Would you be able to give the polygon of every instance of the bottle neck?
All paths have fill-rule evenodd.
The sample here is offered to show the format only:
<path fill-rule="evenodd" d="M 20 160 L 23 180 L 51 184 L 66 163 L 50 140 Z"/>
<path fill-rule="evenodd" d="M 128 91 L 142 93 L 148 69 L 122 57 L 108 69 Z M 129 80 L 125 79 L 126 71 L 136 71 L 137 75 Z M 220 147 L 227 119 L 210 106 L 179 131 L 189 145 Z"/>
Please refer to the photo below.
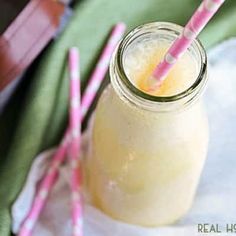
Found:
<path fill-rule="evenodd" d="M 151 37 L 169 41 L 172 42 L 180 35 L 183 29 L 182 27 L 171 23 L 156 22 L 143 25 L 138 27 L 133 30 L 123 39 L 113 55 L 110 66 L 110 74 L 112 86 L 120 98 L 128 101 L 132 104 L 144 109 L 152 111 L 166 112 L 181 109 L 194 103 L 201 95 L 205 87 L 207 80 L 207 60 L 205 50 L 199 41 L 195 40 L 188 50 L 194 57 L 199 71 L 193 84 L 188 88 L 182 92 L 173 96 L 154 96 L 146 93 L 138 89 L 130 80 L 125 72 L 125 64 L 124 59 L 130 48 L 134 46 L 139 41 L 146 40 Z"/>

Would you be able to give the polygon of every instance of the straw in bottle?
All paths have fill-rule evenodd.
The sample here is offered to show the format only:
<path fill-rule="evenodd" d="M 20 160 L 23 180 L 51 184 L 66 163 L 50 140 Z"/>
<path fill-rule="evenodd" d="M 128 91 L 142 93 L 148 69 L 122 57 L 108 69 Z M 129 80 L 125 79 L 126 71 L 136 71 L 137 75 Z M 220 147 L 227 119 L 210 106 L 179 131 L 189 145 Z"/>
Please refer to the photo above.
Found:
<path fill-rule="evenodd" d="M 206 25 L 213 16 L 224 2 L 226 0 L 203 0 L 203 1 L 184 28 L 182 33 L 179 38 L 177 38 L 167 52 L 162 62 L 158 64 L 149 80 L 150 90 L 155 90 L 163 82 L 167 75 L 170 70 L 191 44 L 197 36 Z"/>

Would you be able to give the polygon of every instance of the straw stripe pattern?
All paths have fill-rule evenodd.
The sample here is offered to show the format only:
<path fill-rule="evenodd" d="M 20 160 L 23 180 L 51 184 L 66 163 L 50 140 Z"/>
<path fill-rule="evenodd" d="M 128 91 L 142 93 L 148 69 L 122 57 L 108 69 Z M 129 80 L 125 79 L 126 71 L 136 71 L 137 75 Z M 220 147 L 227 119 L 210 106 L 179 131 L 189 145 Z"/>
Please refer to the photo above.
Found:
<path fill-rule="evenodd" d="M 88 83 L 88 85 L 84 93 L 84 98 L 81 105 L 82 107 L 82 117 L 84 117 L 88 110 L 90 106 L 103 79 L 104 78 L 108 68 L 111 56 L 119 41 L 124 33 L 126 28 L 124 23 L 118 23 L 114 28 L 112 31 L 111 36 L 101 55 L 97 64 Z"/>
<path fill-rule="evenodd" d="M 68 128 L 61 143 L 53 156 L 49 169 L 45 176 L 44 176 L 37 192 L 31 208 L 27 216 L 20 229 L 19 236 L 28 236 L 32 235 L 32 231 L 39 216 L 45 204 L 47 198 L 41 199 L 39 195 L 40 190 L 46 187 L 49 193 L 56 181 L 56 179 L 58 172 L 58 168 L 65 159 L 66 149 L 72 137 L 69 128 Z M 112 31 L 108 44 L 113 46 L 111 47 L 106 45 L 103 51 L 98 63 L 102 69 L 96 67 L 90 79 L 87 87 L 82 98 L 81 105 L 81 122 L 82 122 L 87 113 L 88 110 L 96 95 L 97 91 L 101 84 L 103 80 L 109 65 L 109 61 L 106 61 L 107 64 L 99 62 L 101 61 L 105 61 L 105 58 L 110 58 L 118 42 L 123 35 L 125 31 L 125 27 L 124 23 L 118 23 Z M 78 101 L 70 103 L 72 107 L 79 105 Z M 32 227 L 28 228 L 28 220 L 30 220 Z M 75 72 L 77 74 L 73 75 L 73 78 L 76 78 L 79 72 Z M 106 57 L 104 56 L 106 53 Z M 101 74 L 100 69 L 102 72 Z"/>
<path fill-rule="evenodd" d="M 32 209 L 30 211 L 24 223 L 23 224 L 21 229 L 19 233 L 20 236 L 25 236 L 32 235 L 32 230 L 38 218 L 40 212 L 44 205 L 49 193 L 50 188 L 54 183 L 56 180 L 58 173 L 58 169 L 60 164 L 64 159 L 66 153 L 66 149 L 69 140 L 67 139 L 61 143 L 60 148 L 56 150 L 52 161 L 51 166 L 48 170 L 46 176 L 45 176 L 40 184 L 39 189 L 34 200 Z"/>
<path fill-rule="evenodd" d="M 204 0 L 199 7 L 185 27 L 182 34 L 173 44 L 168 51 L 164 59 L 155 69 L 153 73 L 153 75 L 151 79 L 156 79 L 157 81 L 156 85 L 160 85 L 160 82 L 164 80 L 169 71 L 179 58 L 184 52 L 191 44 L 192 42 L 197 36 L 217 11 L 222 4 L 223 4 L 225 0 Z"/>
<path fill-rule="evenodd" d="M 81 179 L 79 176 L 80 171 L 79 168 L 79 159 L 78 159 L 80 151 L 81 135 L 81 111 L 80 106 L 73 106 L 73 104 L 76 100 L 80 105 L 80 80 L 78 70 L 79 72 L 79 54 L 77 48 L 72 48 L 69 52 L 69 60 L 70 82 L 70 113 L 69 126 L 72 134 L 72 138 L 68 148 L 69 159 L 71 168 L 71 187 L 72 195 L 71 193 L 72 217 L 72 236 L 83 236 L 82 219 L 83 219 L 82 214 L 82 202 L 80 197 L 74 199 L 74 196 L 80 194 L 81 183 Z"/>

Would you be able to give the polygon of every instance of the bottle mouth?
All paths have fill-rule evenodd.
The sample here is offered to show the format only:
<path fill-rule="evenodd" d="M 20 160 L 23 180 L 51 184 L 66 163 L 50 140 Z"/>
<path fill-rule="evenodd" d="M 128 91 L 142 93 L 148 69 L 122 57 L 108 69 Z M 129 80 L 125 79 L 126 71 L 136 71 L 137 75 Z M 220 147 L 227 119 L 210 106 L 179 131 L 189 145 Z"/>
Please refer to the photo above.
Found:
<path fill-rule="evenodd" d="M 136 98 L 138 97 L 147 101 L 153 101 L 151 102 L 161 103 L 174 102 L 188 97 L 188 100 L 193 100 L 193 99 L 197 93 L 198 95 L 205 86 L 207 79 L 206 73 L 207 67 L 207 58 L 206 53 L 201 43 L 198 39 L 195 39 L 191 45 L 188 50 L 192 50 L 197 55 L 200 64 L 198 76 L 192 85 L 183 91 L 177 94 L 169 96 L 156 96 L 146 93 L 135 86 L 130 80 L 127 75 L 125 71 L 124 59 L 125 53 L 130 45 L 137 39 L 146 35 L 163 33 L 171 36 L 174 40 L 183 32 L 183 27 L 172 23 L 166 22 L 154 22 L 139 26 L 134 29 L 127 34 L 125 38 L 121 41 L 115 53 L 114 62 L 116 66 L 116 72 L 121 80 L 116 82 L 125 90 L 129 90 Z"/>

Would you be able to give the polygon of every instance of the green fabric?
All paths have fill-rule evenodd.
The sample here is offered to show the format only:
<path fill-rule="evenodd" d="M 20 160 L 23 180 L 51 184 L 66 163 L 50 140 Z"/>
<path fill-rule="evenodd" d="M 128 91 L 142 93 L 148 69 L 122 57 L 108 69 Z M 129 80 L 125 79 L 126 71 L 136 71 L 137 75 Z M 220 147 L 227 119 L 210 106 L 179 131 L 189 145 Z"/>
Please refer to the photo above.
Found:
<path fill-rule="evenodd" d="M 184 25 L 200 1 L 192 0 L 145 0 L 141 1 L 133 0 L 85 0 L 79 2 L 76 7 L 74 16 L 66 29 L 56 42 L 49 46 L 30 72 L 26 74 L 26 79 L 22 84 L 10 103 L 4 114 L 0 117 L 0 236 L 6 236 L 10 234 L 10 227 L 11 221 L 10 208 L 22 187 L 31 164 L 35 156 L 43 150 L 58 142 L 66 125 L 67 113 L 68 80 L 66 73 L 66 56 L 68 48 L 72 46 L 79 46 L 81 55 L 81 73 L 84 87 L 95 62 L 112 26 L 119 21 L 123 21 L 127 24 L 129 29 L 146 22 L 155 21 L 169 21 Z M 220 41 L 236 34 L 236 28 L 233 22 L 236 22 L 236 0 L 227 0 L 224 6 L 214 19 L 208 26 L 201 35 L 203 45 L 207 48 Z"/>

